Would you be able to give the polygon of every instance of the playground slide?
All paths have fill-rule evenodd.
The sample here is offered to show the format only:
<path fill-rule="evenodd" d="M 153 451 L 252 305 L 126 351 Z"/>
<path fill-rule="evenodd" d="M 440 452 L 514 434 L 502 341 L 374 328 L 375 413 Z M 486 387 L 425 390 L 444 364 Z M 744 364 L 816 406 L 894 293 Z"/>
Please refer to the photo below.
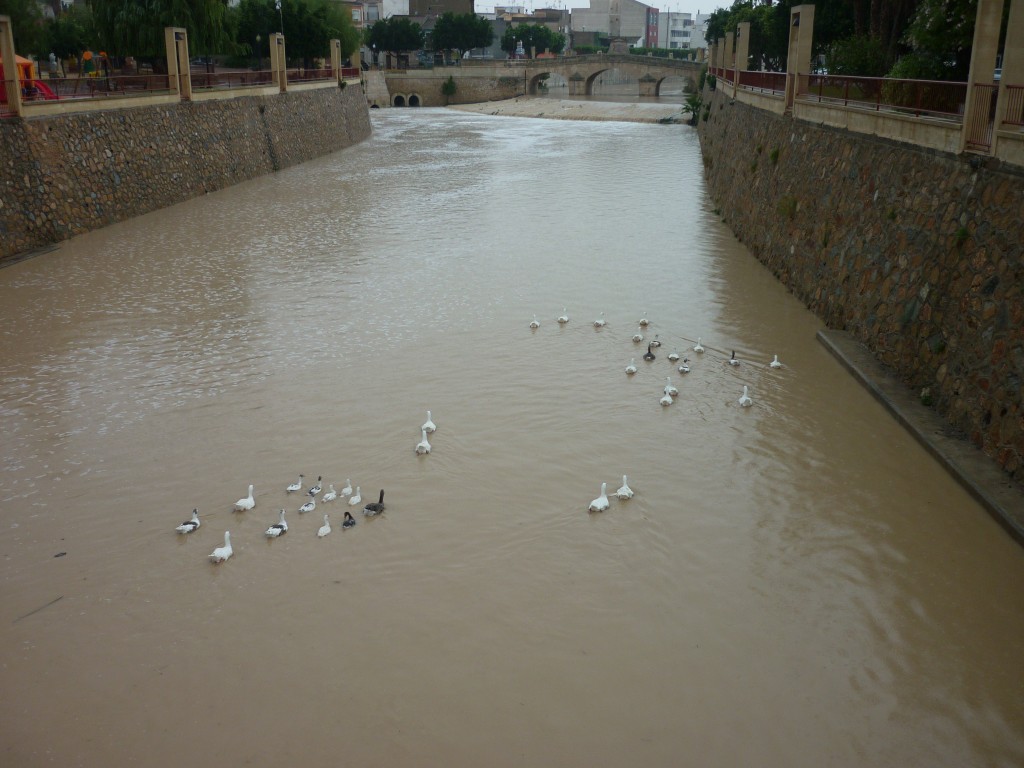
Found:
<path fill-rule="evenodd" d="M 55 100 L 59 98 L 48 85 L 41 81 L 37 80 L 28 81 L 30 86 L 34 86 L 37 90 L 37 93 L 41 95 L 43 99 L 50 100 Z"/>

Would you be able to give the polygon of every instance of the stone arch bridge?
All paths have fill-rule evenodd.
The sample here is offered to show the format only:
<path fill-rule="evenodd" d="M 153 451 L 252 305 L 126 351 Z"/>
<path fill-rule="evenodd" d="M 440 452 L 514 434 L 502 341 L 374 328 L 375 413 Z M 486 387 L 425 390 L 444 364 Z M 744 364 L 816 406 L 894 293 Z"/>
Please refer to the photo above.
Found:
<path fill-rule="evenodd" d="M 697 82 L 702 64 L 690 61 L 625 54 L 593 54 L 581 56 L 526 60 L 514 60 L 503 63 L 512 71 L 522 71 L 527 94 L 537 94 L 539 84 L 549 75 L 558 74 L 568 82 L 568 96 L 592 95 L 595 81 L 605 72 L 616 70 L 630 76 L 639 82 L 639 96 L 658 96 L 664 79 L 671 77 L 680 77 L 689 82 L 691 91 L 697 91 Z"/>

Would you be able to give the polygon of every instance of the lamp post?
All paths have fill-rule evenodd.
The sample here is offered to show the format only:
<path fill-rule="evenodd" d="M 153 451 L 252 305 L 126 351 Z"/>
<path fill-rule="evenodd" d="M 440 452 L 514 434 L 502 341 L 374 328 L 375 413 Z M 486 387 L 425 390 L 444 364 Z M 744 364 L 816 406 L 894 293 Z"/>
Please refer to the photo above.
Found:
<path fill-rule="evenodd" d="M 279 15 L 279 31 L 283 36 L 283 19 L 282 4 L 282 0 L 275 0 L 275 6 L 278 11 Z"/>
<path fill-rule="evenodd" d="M 257 33 L 255 37 L 255 54 L 256 62 L 255 71 L 259 71 L 261 67 L 260 65 L 261 57 L 261 35 Z"/>

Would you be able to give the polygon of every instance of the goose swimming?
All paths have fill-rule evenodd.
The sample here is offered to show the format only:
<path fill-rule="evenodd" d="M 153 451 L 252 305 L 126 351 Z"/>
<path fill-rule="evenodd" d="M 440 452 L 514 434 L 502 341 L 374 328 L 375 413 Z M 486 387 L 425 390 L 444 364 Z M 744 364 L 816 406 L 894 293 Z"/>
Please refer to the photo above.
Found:
<path fill-rule="evenodd" d="M 432 420 L 431 412 L 429 409 L 427 412 L 427 419 L 420 428 L 428 433 L 432 433 L 436 431 L 436 426 Z"/>
<path fill-rule="evenodd" d="M 620 499 L 629 499 L 633 497 L 634 493 L 627 483 L 627 476 L 623 474 L 622 485 L 616 492 L 616 496 Z"/>
<path fill-rule="evenodd" d="M 337 499 L 337 493 L 333 485 L 334 484 L 329 484 L 329 490 L 322 496 L 322 501 L 327 502 L 331 502 Z"/>
<path fill-rule="evenodd" d="M 647 361 L 652 361 L 657 358 L 651 350 L 651 343 L 648 344 L 647 352 L 643 355 L 643 359 Z"/>
<path fill-rule="evenodd" d="M 285 510 L 281 508 L 279 515 L 279 522 L 272 525 L 265 531 L 265 535 L 271 538 L 275 538 L 288 532 L 288 525 L 285 519 Z"/>
<path fill-rule="evenodd" d="M 316 507 L 315 499 L 311 499 L 300 506 L 298 510 L 299 513 L 304 513 L 313 511 Z"/>
<path fill-rule="evenodd" d="M 631 362 L 625 369 L 625 373 L 628 375 L 632 375 L 637 372 L 637 368 L 635 364 L 635 358 L 631 358 Z"/>
<path fill-rule="evenodd" d="M 660 334 L 656 334 L 655 338 L 651 341 L 651 345 L 656 348 L 661 346 L 661 343 L 658 338 Z"/>
<path fill-rule="evenodd" d="M 659 402 L 663 406 L 667 406 L 672 405 L 673 401 L 672 396 L 665 392 Z"/>
<path fill-rule="evenodd" d="M 208 558 L 213 562 L 216 563 L 224 562 L 232 556 L 233 552 L 230 540 L 230 533 L 225 530 L 224 539 L 224 545 L 220 547 L 215 548 Z"/>
<path fill-rule="evenodd" d="M 677 351 L 672 351 L 668 356 L 668 360 L 673 362 L 678 361 L 680 357 Z"/>
<path fill-rule="evenodd" d="M 728 362 L 731 366 L 740 366 L 740 361 L 736 358 L 736 354 L 734 350 L 733 350 L 730 358 Z"/>
<path fill-rule="evenodd" d="M 609 506 L 609 501 L 606 492 L 607 484 L 602 482 L 600 496 L 591 502 L 588 509 L 592 512 L 602 512 L 607 510 Z"/>
<path fill-rule="evenodd" d="M 772 362 L 768 365 L 772 368 L 781 368 L 782 365 L 778 358 L 778 355 L 774 355 Z"/>
<path fill-rule="evenodd" d="M 639 321 L 639 325 L 645 327 L 649 325 L 649 322 L 646 316 L 646 310 Z"/>
<path fill-rule="evenodd" d="M 632 340 L 636 343 L 641 343 L 644 338 L 642 333 L 642 329 L 638 329 L 637 333 L 633 335 Z"/>
<path fill-rule="evenodd" d="M 346 479 L 346 486 L 341 490 L 341 495 L 346 497 L 352 494 L 353 490 L 350 479 Z"/>
<path fill-rule="evenodd" d="M 603 312 L 601 312 L 598 318 L 594 320 L 593 325 L 597 328 L 605 327 L 606 323 L 603 316 Z"/>
<path fill-rule="evenodd" d="M 701 342 L 701 337 L 698 337 L 697 344 L 693 347 L 693 351 L 699 353 L 703 353 L 705 350 Z"/>
<path fill-rule="evenodd" d="M 425 429 L 421 429 L 422 440 L 415 446 L 415 452 L 420 455 L 429 454 L 431 450 L 431 445 L 427 438 L 427 433 Z"/>
<path fill-rule="evenodd" d="M 300 474 L 298 481 L 287 486 L 286 489 L 287 492 L 296 492 L 301 490 L 303 485 L 304 475 Z"/>
<path fill-rule="evenodd" d="M 371 516 L 379 514 L 385 510 L 385 506 L 383 502 L 384 494 L 384 490 L 381 489 L 378 502 L 373 502 L 366 504 L 363 510 L 364 515 Z"/>
<path fill-rule="evenodd" d="M 182 523 L 176 527 L 176 532 L 183 534 L 191 533 L 200 527 L 201 523 L 198 514 L 198 509 L 194 507 L 191 519 Z"/>
<path fill-rule="evenodd" d="M 748 386 L 744 384 L 743 389 L 743 393 L 738 400 L 739 405 L 743 407 L 748 407 L 752 405 L 752 400 L 748 394 Z"/>
<path fill-rule="evenodd" d="M 685 374 L 690 372 L 690 368 L 688 364 L 688 358 L 684 357 L 682 363 L 678 368 L 678 370 L 681 374 Z"/>
<path fill-rule="evenodd" d="M 322 487 L 321 484 L 322 480 L 322 476 L 318 476 L 318 479 L 315 485 L 308 489 L 307 494 L 314 497 L 322 491 Z"/>
<path fill-rule="evenodd" d="M 361 503 L 361 495 L 359 486 L 357 486 L 355 492 L 349 500 L 349 506 L 356 506 Z"/>
<path fill-rule="evenodd" d="M 253 494 L 254 486 L 250 484 L 248 488 L 248 496 L 243 498 L 235 502 L 234 507 L 234 511 L 247 511 L 253 509 L 255 505 Z"/>
<path fill-rule="evenodd" d="M 664 389 L 664 393 L 674 397 L 678 395 L 678 389 L 672 385 L 670 377 L 666 377 L 666 385 Z"/>
<path fill-rule="evenodd" d="M 331 533 L 331 527 L 329 521 L 329 515 L 325 513 L 324 518 L 324 524 L 320 527 L 318 531 L 317 536 L 321 538 Z"/>
<path fill-rule="evenodd" d="M 556 319 L 559 324 L 565 324 L 569 322 L 569 318 L 566 308 L 563 308 L 563 314 Z"/>
<path fill-rule="evenodd" d="M 532 329 L 536 329 L 540 327 L 540 324 L 538 320 L 536 315 L 534 315 L 533 319 L 530 324 L 529 327 Z"/>
<path fill-rule="evenodd" d="M 345 510 L 344 517 L 342 525 L 343 529 L 347 529 L 352 527 L 356 525 L 356 521 L 349 511 Z"/>

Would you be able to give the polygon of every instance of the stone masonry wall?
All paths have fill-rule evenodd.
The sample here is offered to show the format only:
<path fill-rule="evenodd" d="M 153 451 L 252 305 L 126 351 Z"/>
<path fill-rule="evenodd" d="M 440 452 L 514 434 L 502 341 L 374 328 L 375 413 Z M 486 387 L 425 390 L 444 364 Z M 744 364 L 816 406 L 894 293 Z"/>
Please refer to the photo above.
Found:
<path fill-rule="evenodd" d="M 445 106 L 449 104 L 467 104 L 506 99 L 524 95 L 526 90 L 525 79 L 513 75 L 505 76 L 462 76 L 455 78 L 456 93 L 450 97 L 445 96 L 441 89 L 448 76 L 443 70 L 412 71 L 406 74 L 388 74 L 386 78 L 388 90 L 392 99 L 397 95 L 404 96 L 407 104 L 409 95 L 418 95 L 421 101 L 420 106 Z"/>
<path fill-rule="evenodd" d="M 850 331 L 913 390 L 935 406 L 953 426 L 996 461 L 1016 482 L 1024 482 L 1024 410 L 1021 399 L 1024 359 L 1024 173 L 1021 168 L 994 165 L 980 158 L 962 157 L 810 124 L 731 101 L 721 92 L 704 91 L 712 99 L 710 117 L 698 127 L 709 190 L 721 216 L 747 248 L 830 327 Z"/>
<path fill-rule="evenodd" d="M 353 145 L 371 134 L 366 98 L 359 87 L 329 88 L 267 96 L 246 96 L 232 99 L 72 114 L 26 120 L 0 120 L 0 260 L 49 244 L 326 154 Z"/>

